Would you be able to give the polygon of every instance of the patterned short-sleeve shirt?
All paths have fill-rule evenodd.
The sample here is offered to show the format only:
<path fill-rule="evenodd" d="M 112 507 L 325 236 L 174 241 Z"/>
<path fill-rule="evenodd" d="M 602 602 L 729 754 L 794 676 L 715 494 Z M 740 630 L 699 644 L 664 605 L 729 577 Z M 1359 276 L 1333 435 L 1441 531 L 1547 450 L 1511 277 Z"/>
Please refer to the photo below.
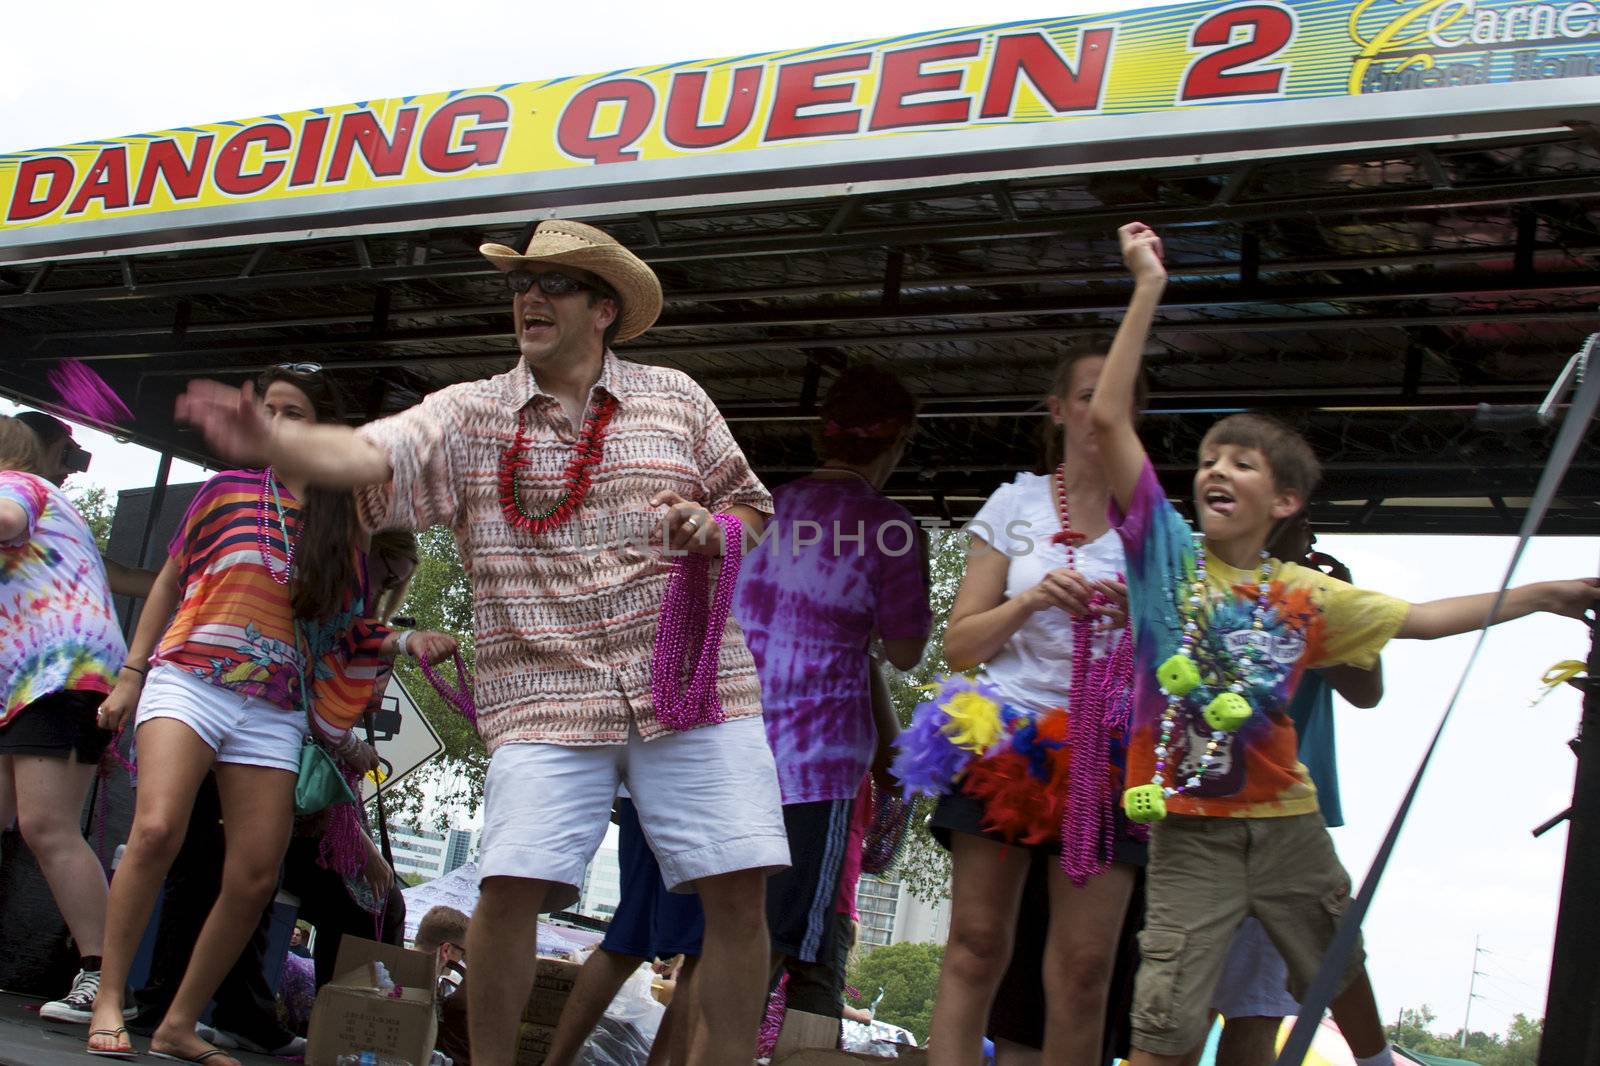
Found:
<path fill-rule="evenodd" d="M 389 456 L 392 480 L 358 493 L 358 507 L 369 529 L 451 527 L 473 592 L 477 675 L 474 693 L 481 734 L 491 751 L 506 741 L 585 745 L 622 743 L 635 728 L 647 741 L 667 731 L 654 717 L 649 668 L 663 596 L 676 559 L 663 555 L 659 530 L 662 509 L 649 504 L 657 493 L 669 489 L 718 513 L 738 504 L 771 514 L 771 496 L 754 474 L 708 395 L 682 371 L 625 362 L 609 352 L 589 401 L 604 393 L 617 401 L 585 499 L 570 520 L 550 532 L 536 535 L 513 526 L 502 513 L 499 473 L 502 454 L 516 437 L 519 412 L 525 412 L 529 462 L 519 476 L 524 507 L 538 513 L 557 502 L 578 432 L 555 398 L 541 389 L 523 361 L 499 376 L 447 387 L 405 412 L 367 425 L 358 432 Z M 760 691 L 754 664 L 737 624 L 730 618 L 721 644 L 717 693 L 728 720 L 760 714 Z"/>

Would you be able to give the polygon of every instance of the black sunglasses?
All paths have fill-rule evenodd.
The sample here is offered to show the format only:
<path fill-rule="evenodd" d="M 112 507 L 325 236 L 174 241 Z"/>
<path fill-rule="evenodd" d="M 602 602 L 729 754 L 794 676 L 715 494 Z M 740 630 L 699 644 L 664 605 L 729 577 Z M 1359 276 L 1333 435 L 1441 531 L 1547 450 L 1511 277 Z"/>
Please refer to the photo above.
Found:
<path fill-rule="evenodd" d="M 297 362 L 276 364 L 275 369 L 302 376 L 313 375 L 322 372 L 323 368 L 322 364 L 309 362 Z"/>
<path fill-rule="evenodd" d="M 585 282 L 566 274 L 558 272 L 535 273 L 524 271 L 513 271 L 506 274 L 507 282 L 512 292 L 519 295 L 527 292 L 536 284 L 544 295 L 557 296 L 571 294 L 582 291 L 590 291 L 609 296 L 609 291 L 602 286 Z"/>

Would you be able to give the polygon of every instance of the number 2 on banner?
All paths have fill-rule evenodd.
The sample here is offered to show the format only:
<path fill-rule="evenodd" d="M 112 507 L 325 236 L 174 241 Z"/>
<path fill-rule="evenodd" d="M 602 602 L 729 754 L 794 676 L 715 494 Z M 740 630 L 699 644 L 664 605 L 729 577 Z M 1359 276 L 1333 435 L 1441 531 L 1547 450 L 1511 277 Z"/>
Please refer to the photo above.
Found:
<path fill-rule="evenodd" d="M 1297 24 L 1293 10 L 1277 3 L 1254 2 L 1225 7 L 1209 14 L 1194 26 L 1190 40 L 1191 50 L 1210 49 L 1191 61 L 1182 82 L 1178 103 L 1281 94 L 1288 63 L 1260 65 L 1283 51 L 1292 42 Z"/>

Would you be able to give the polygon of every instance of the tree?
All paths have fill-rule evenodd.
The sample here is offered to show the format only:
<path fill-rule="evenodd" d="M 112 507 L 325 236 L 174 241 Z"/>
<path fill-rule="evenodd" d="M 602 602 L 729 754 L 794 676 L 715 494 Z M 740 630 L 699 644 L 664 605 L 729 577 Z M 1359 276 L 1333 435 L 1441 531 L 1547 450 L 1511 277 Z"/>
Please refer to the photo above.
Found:
<path fill-rule="evenodd" d="M 920 1043 L 926 1040 L 944 951 L 943 945 L 930 943 L 897 943 L 877 948 L 857 959 L 848 972 L 847 983 L 860 992 L 865 1005 L 871 1004 L 881 989 L 882 995 L 875 1016 L 879 1020 L 902 1027 L 914 1033 Z"/>
<path fill-rule="evenodd" d="M 1385 1027 L 1391 1043 L 1409 1050 L 1440 1057 L 1463 1059 L 1485 1066 L 1536 1066 L 1543 1025 L 1542 1020 L 1531 1020 L 1519 1012 L 1510 1024 L 1504 1036 L 1476 1031 L 1469 1032 L 1463 1049 L 1460 1029 L 1447 1037 L 1434 1032 L 1429 1028 L 1437 1018 L 1430 1006 L 1424 1005 L 1418 1009 L 1401 1009 L 1397 1024 Z"/>
<path fill-rule="evenodd" d="M 100 553 L 106 552 L 116 511 L 116 502 L 108 496 L 107 490 L 100 486 L 89 486 L 71 491 L 67 494 L 93 534 Z"/>
<path fill-rule="evenodd" d="M 396 806 L 388 812 L 391 820 L 404 820 L 420 826 L 427 824 L 442 830 L 449 828 L 452 812 L 458 808 L 473 814 L 482 800 L 484 779 L 488 764 L 487 751 L 476 731 L 428 683 L 413 659 L 399 660 L 396 671 L 445 745 L 443 753 L 388 793 Z M 414 618 L 417 628 L 447 631 L 456 637 L 469 673 L 475 660 L 472 601 L 470 586 L 452 534 L 444 528 L 435 528 L 419 533 L 419 563 L 401 613 Z M 447 678 L 452 668 L 447 664 L 439 665 Z"/>
<path fill-rule="evenodd" d="M 1542 1039 L 1543 1019 L 1530 1019 L 1518 1012 L 1508 1027 L 1500 1060 L 1496 1066 L 1536 1066 Z"/>

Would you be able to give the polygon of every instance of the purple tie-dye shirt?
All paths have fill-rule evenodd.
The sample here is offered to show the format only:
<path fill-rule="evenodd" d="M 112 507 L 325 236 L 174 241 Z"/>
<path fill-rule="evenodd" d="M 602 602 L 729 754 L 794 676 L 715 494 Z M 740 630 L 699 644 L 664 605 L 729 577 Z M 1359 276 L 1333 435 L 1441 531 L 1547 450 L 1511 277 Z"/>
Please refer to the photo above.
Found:
<path fill-rule="evenodd" d="M 733 608 L 758 667 L 766 732 L 777 763 L 783 804 L 852 799 L 870 766 L 876 741 L 870 701 L 868 645 L 875 630 L 884 639 L 925 639 L 932 626 L 917 526 L 910 513 L 855 477 L 805 477 L 774 491 L 775 513 L 759 546 L 745 560 Z"/>

